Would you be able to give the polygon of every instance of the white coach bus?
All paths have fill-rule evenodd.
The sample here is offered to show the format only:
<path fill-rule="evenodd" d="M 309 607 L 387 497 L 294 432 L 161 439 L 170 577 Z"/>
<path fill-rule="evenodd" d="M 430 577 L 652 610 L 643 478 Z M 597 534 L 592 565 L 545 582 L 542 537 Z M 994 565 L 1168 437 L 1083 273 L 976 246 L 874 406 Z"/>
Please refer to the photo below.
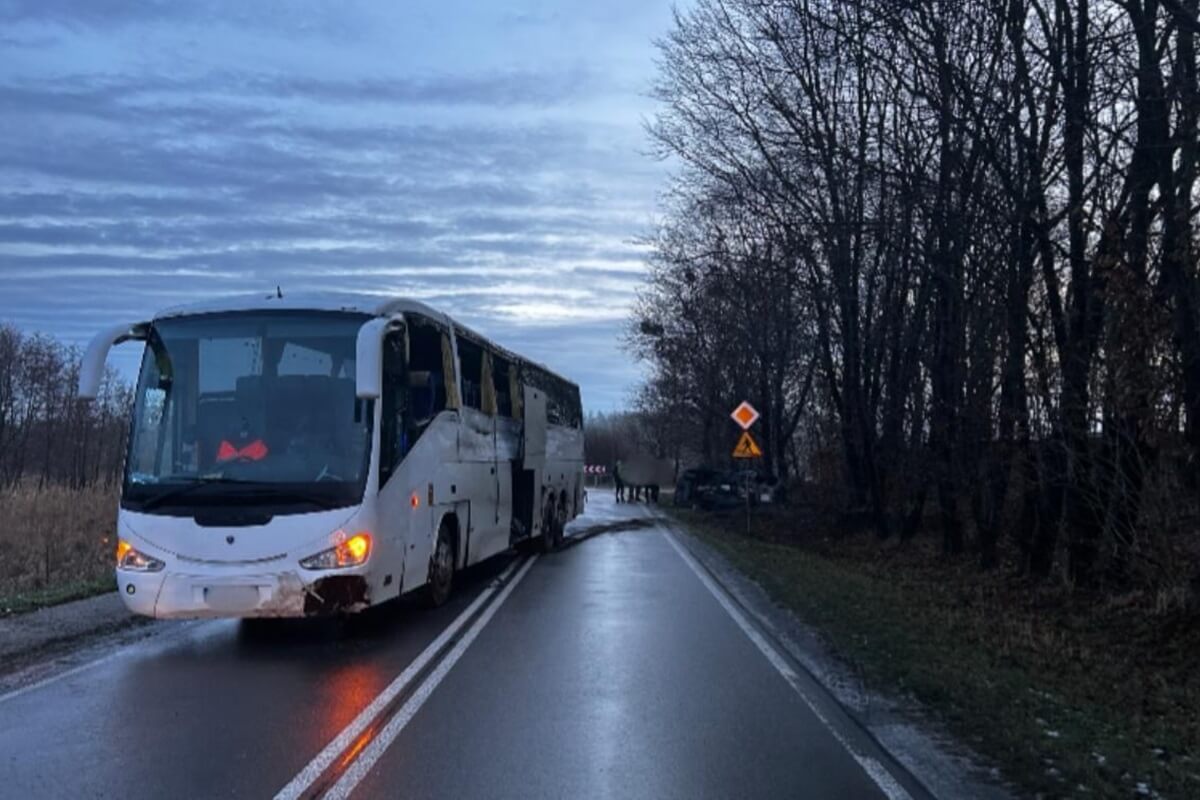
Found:
<path fill-rule="evenodd" d="M 299 616 L 353 612 L 420 588 L 435 606 L 449 597 L 456 571 L 522 544 L 552 549 L 583 504 L 583 436 L 579 387 L 544 368 L 497 346 L 448 317 L 418 302 L 343 295 L 240 298 L 167 310 L 151 320 L 116 326 L 97 335 L 85 353 L 79 384 L 80 397 L 95 397 L 110 347 L 128 340 L 144 341 L 118 518 L 117 580 L 120 592 L 131 611 L 158 618 Z"/>

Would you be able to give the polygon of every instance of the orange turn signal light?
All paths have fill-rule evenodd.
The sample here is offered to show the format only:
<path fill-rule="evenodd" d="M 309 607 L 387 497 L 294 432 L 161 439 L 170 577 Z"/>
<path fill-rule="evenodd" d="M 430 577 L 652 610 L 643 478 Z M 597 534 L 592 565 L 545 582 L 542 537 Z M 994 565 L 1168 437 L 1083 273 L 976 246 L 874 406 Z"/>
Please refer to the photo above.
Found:
<path fill-rule="evenodd" d="M 418 492 L 414 491 L 411 495 L 410 500 L 410 504 L 413 509 L 419 508 L 420 504 L 420 497 Z"/>
<path fill-rule="evenodd" d="M 117 564 L 121 564 L 124 558 L 133 548 L 129 543 L 123 540 L 119 540 L 116 549 L 116 560 Z"/>
<path fill-rule="evenodd" d="M 364 532 L 360 532 L 346 540 L 341 546 L 349 556 L 350 563 L 358 564 L 366 560 L 371 548 L 371 540 L 370 535 Z"/>

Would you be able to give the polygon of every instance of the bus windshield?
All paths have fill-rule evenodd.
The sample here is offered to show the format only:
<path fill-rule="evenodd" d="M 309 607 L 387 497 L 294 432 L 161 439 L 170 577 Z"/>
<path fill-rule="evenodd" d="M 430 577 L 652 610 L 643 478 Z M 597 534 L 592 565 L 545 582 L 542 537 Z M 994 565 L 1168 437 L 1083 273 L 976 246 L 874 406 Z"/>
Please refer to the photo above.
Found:
<path fill-rule="evenodd" d="M 361 314 L 309 312 L 244 312 L 162 319 L 150 331 L 139 378 L 122 503 L 133 510 L 176 512 L 217 504 L 274 506 L 276 513 L 338 507 L 360 502 L 369 464 L 371 405 L 355 396 L 355 349 L 357 332 L 367 318 Z"/>

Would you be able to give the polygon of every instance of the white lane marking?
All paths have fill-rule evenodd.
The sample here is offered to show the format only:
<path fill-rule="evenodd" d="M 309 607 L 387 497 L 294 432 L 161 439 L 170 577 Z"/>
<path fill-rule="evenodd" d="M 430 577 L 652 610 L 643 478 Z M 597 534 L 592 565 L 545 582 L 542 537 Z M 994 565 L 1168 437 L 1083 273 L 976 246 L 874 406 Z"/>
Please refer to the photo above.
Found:
<path fill-rule="evenodd" d="M 495 600 L 408 699 L 383 729 L 359 755 L 337 782 L 324 796 L 324 800 L 342 800 L 348 796 L 371 769 L 426 701 L 527 573 L 538 556 L 534 555 L 524 565 L 514 578 L 504 588 Z"/>
<path fill-rule="evenodd" d="M 777 649 L 750 622 L 728 596 L 724 589 L 715 583 L 711 577 L 670 531 L 663 527 L 662 532 L 673 547 L 738 626 L 774 667 L 793 688 L 817 718 L 890 800 L 912 800 L 911 796 L 895 779 L 877 759 L 858 752 L 827 718 L 804 690 L 800 676 Z"/>
<path fill-rule="evenodd" d="M 399 695 L 413 679 L 482 606 L 494 596 L 499 585 L 504 583 L 521 562 L 516 560 L 492 585 L 487 588 L 368 705 L 311 761 L 282 789 L 275 795 L 275 800 L 295 800 L 312 785 L 337 757 L 341 755 L 387 705 Z"/>

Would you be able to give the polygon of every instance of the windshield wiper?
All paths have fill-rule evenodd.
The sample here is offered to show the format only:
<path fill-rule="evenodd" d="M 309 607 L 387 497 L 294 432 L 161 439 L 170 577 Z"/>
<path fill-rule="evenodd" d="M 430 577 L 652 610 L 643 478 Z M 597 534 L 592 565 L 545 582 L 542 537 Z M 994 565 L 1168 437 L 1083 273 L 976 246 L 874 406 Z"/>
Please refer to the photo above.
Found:
<path fill-rule="evenodd" d="M 203 477 L 194 479 L 188 483 L 170 488 L 149 497 L 141 503 L 142 510 L 148 510 L 157 507 L 170 500 L 187 495 L 202 487 L 214 485 L 248 485 L 255 482 L 222 477 Z"/>
<path fill-rule="evenodd" d="M 234 496 L 240 499 L 277 499 L 283 502 L 294 502 L 311 504 L 323 510 L 332 510 L 342 506 L 320 496 L 256 481 L 252 481 L 221 477 L 208 477 L 196 479 L 186 484 L 165 490 L 146 499 L 141 505 L 141 510 L 149 510 L 160 506 L 167 502 L 187 495 L 202 487 L 216 485 L 244 487 L 248 488 L 238 490 Z"/>

